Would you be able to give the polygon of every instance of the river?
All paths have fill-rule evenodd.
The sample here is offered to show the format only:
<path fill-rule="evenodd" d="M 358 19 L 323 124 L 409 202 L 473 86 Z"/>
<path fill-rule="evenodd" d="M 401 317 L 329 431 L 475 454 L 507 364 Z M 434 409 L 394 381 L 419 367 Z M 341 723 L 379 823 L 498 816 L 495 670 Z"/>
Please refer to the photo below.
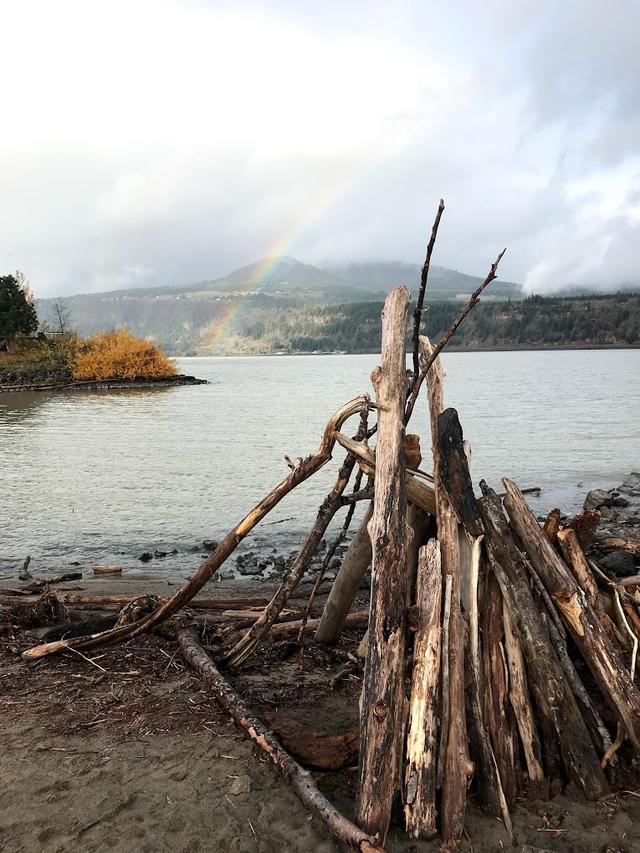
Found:
<path fill-rule="evenodd" d="M 329 414 L 347 400 L 370 389 L 369 374 L 378 361 L 375 355 L 331 355 L 302 357 L 193 358 L 179 360 L 180 371 L 208 379 L 210 385 L 125 391 L 0 394 L 0 577 L 15 577 L 15 570 L 29 553 L 35 574 L 69 570 L 73 562 L 85 569 L 96 563 L 116 563 L 128 570 L 159 572 L 171 579 L 187 576 L 202 560 L 202 540 L 219 538 L 288 472 L 282 456 L 301 457 L 315 449 Z M 569 513 L 579 508 L 589 487 L 614 487 L 629 471 L 640 468 L 640 350 L 453 353 L 444 355 L 446 404 L 457 407 L 465 434 L 472 446 L 472 475 L 475 485 L 482 477 L 499 489 L 499 476 L 509 476 L 523 487 L 540 486 L 543 494 L 531 502 L 539 513 L 557 505 Z M 264 551 L 294 549 L 335 477 L 337 460 L 289 496 L 267 518 L 246 545 Z M 429 455 L 426 403 L 420 399 L 411 428 L 423 436 L 423 455 Z M 155 550 L 178 552 L 142 565 L 137 556 Z"/>

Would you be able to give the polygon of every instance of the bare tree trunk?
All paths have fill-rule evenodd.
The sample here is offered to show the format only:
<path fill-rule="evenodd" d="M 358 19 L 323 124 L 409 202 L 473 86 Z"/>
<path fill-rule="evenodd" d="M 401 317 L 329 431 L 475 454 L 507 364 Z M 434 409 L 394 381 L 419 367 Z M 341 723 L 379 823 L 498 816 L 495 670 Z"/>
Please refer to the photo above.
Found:
<path fill-rule="evenodd" d="M 392 801 L 399 784 L 402 722 L 405 704 L 404 677 L 408 529 L 406 519 L 404 425 L 403 418 L 406 388 L 405 341 L 410 293 L 405 286 L 394 288 L 387 298 L 383 312 L 382 362 L 372 375 L 379 407 L 374 510 L 369 529 L 372 546 L 372 584 L 368 647 L 365 665 L 361 722 L 361 740 L 358 795 L 356 806 L 357 823 L 368 833 L 384 841 L 390 822 Z"/>
<path fill-rule="evenodd" d="M 245 734 L 275 768 L 283 779 L 288 783 L 305 806 L 322 819 L 333 836 L 339 841 L 362 853 L 383 853 L 376 840 L 362 831 L 337 810 L 318 789 L 311 774 L 303 768 L 287 753 L 273 733 L 262 721 L 253 715 L 241 698 L 219 672 L 213 662 L 199 644 L 194 629 L 183 629 L 178 632 L 178 641 L 181 653 L 186 662 L 196 671 L 211 690 L 219 703 L 230 715 Z"/>
<path fill-rule="evenodd" d="M 374 511 L 371 503 L 346 553 L 326 601 L 315 638 L 315 642 L 334 643 L 342 632 L 345 618 L 353 603 L 363 577 L 371 561 L 371 542 L 367 526 Z"/>

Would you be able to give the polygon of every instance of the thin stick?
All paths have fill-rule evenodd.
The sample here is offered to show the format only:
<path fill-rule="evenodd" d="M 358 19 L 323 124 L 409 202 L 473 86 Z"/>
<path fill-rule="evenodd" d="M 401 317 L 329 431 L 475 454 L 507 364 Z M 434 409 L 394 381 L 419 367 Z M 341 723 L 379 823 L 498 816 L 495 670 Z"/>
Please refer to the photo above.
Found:
<path fill-rule="evenodd" d="M 410 419 L 422 384 L 429 370 L 436 359 L 445 347 L 461 323 L 474 306 L 479 302 L 479 298 L 484 289 L 497 277 L 497 268 L 506 251 L 506 247 L 500 253 L 491 267 L 489 272 L 484 280 L 472 294 L 469 301 L 454 321 L 450 328 L 435 347 L 414 381 L 407 403 L 405 413 L 405 425 Z"/>
<path fill-rule="evenodd" d="M 439 204 L 433 225 L 430 239 L 427 247 L 426 256 L 421 273 L 421 281 L 415 311 L 414 309 L 413 348 L 413 369 L 414 377 L 417 378 L 419 374 L 419 345 L 420 327 L 432 253 L 436 241 L 438 229 L 442 215 L 445 209 L 444 200 L 440 199 Z"/>

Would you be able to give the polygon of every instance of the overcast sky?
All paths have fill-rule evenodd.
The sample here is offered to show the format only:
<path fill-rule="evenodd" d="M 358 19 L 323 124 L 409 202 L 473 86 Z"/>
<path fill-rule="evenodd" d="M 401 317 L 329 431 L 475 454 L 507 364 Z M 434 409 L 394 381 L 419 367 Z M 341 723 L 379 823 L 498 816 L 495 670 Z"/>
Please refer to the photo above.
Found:
<path fill-rule="evenodd" d="M 207 2 L 203 0 L 42 0 L 0 0 L 0 118 L 0 273 L 22 269 L 38 296 L 156 284 L 184 283 L 214 277 L 277 251 L 310 262 L 393 259 L 420 262 L 439 196 L 447 202 L 435 261 L 465 272 L 483 274 L 499 249 L 508 245 L 501 276 L 543 293 L 568 283 L 608 286 L 640 280 L 640 5 L 632 0 L 487 0 L 479 2 L 298 2 Z"/>

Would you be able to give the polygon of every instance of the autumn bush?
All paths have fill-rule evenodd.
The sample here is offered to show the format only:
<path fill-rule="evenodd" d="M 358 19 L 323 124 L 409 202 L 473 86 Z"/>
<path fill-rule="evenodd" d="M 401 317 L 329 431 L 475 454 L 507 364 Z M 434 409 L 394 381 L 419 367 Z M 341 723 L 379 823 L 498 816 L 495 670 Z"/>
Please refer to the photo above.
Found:
<path fill-rule="evenodd" d="M 80 341 L 72 365 L 72 372 L 74 380 L 85 381 L 116 379 L 137 379 L 160 378 L 173 376 L 177 373 L 174 363 L 169 359 L 151 342 L 137 337 L 127 330 L 122 330 L 100 333 Z"/>

